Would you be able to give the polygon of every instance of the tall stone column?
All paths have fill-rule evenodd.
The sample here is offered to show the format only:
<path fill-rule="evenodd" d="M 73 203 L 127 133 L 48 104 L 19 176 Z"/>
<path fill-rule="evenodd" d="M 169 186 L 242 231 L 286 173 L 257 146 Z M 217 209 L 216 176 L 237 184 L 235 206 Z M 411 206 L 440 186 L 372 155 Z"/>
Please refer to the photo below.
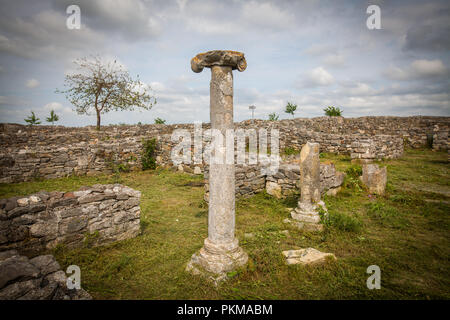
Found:
<path fill-rule="evenodd" d="M 235 165 L 226 163 L 224 158 L 223 163 L 215 163 L 211 160 L 209 175 L 209 202 L 208 225 L 208 236 L 199 252 L 193 255 L 186 269 L 195 274 L 210 273 L 215 280 L 223 278 L 227 272 L 247 263 L 248 255 L 238 246 L 238 240 L 235 236 Z M 199 54 L 191 60 L 191 67 L 194 72 L 201 72 L 205 66 L 211 69 L 210 96 L 210 109 L 211 129 L 218 129 L 223 136 L 225 145 L 226 129 L 234 129 L 233 114 L 233 77 L 232 70 L 236 69 L 242 72 L 246 69 L 246 61 L 243 53 L 232 51 L 211 51 Z"/>

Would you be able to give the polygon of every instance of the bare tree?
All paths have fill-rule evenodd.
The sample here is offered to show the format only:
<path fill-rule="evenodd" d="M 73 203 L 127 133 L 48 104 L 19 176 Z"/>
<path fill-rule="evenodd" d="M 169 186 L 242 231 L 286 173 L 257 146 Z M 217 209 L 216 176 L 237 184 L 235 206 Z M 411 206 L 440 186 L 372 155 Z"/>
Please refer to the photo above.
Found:
<path fill-rule="evenodd" d="M 156 103 L 156 98 L 150 94 L 151 88 L 140 81 L 138 76 L 136 80 L 132 79 L 127 71 L 118 62 L 105 62 L 98 56 L 79 59 L 74 62 L 77 66 L 77 73 L 66 75 L 64 85 L 68 89 L 64 90 L 56 90 L 56 92 L 65 94 L 67 99 L 74 105 L 78 114 L 85 114 L 89 115 L 91 110 L 95 110 L 97 118 L 97 129 L 100 129 L 101 115 L 110 111 L 127 110 L 132 111 L 136 107 L 148 110 Z"/>

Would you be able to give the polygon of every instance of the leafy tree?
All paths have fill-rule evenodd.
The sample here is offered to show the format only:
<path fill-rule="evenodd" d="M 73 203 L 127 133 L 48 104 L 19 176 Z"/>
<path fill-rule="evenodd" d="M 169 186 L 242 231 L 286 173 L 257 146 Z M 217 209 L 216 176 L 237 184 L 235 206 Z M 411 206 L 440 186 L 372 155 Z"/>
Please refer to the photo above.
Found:
<path fill-rule="evenodd" d="M 29 117 L 23 120 L 28 123 L 30 126 L 35 125 L 41 124 L 40 119 L 36 117 L 34 112 L 32 110 L 31 112 L 31 116 L 27 116 Z"/>
<path fill-rule="evenodd" d="M 67 89 L 62 91 L 57 89 L 56 92 L 65 94 L 67 99 L 74 105 L 78 114 L 85 114 L 89 115 L 91 109 L 95 110 L 97 118 L 97 129 L 100 129 L 101 115 L 110 111 L 127 110 L 132 111 L 136 107 L 148 110 L 156 103 L 156 98 L 149 93 L 151 88 L 143 83 L 137 77 L 137 80 L 133 80 L 125 69 L 116 62 L 105 62 L 98 55 L 89 59 L 85 58 L 79 59 L 74 62 L 77 66 L 77 73 L 66 75 L 64 85 Z"/>
<path fill-rule="evenodd" d="M 325 113 L 325 115 L 330 116 L 341 116 L 343 112 L 343 110 L 341 110 L 338 106 L 337 108 L 333 106 L 328 106 L 327 108 L 323 109 Z"/>
<path fill-rule="evenodd" d="M 51 122 L 53 126 L 54 124 L 54 122 L 59 121 L 59 116 L 53 111 L 55 110 L 51 110 L 50 115 L 50 116 L 46 118 L 47 123 L 48 122 Z"/>
<path fill-rule="evenodd" d="M 157 117 L 157 119 L 156 117 L 154 121 L 155 123 L 156 124 L 165 124 L 166 120 L 160 119 L 162 118 Z"/>
<path fill-rule="evenodd" d="M 286 106 L 285 112 L 292 115 L 294 118 L 294 114 L 297 108 L 297 105 L 295 104 L 291 104 L 293 103 L 288 102 Z"/>
<path fill-rule="evenodd" d="M 277 121 L 279 118 L 278 114 L 277 116 L 276 113 L 270 113 L 269 116 L 269 120 L 272 121 Z"/>

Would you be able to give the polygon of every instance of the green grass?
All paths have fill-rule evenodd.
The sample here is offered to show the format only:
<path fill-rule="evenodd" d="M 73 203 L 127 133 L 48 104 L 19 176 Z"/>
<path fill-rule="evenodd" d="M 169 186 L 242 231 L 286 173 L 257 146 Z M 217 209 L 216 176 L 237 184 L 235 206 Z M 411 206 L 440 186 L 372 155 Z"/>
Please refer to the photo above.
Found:
<path fill-rule="evenodd" d="M 296 206 L 296 197 L 278 200 L 264 193 L 236 202 L 236 235 L 250 259 L 246 267 L 228 275 L 230 279 L 217 288 L 202 279 L 186 273 L 184 269 L 192 254 L 200 249 L 207 234 L 207 207 L 202 199 L 204 190 L 201 177 L 159 169 L 152 171 L 123 173 L 119 176 L 78 177 L 14 184 L 0 185 L 0 197 L 24 195 L 43 190 L 75 190 L 84 185 L 119 182 L 141 191 L 141 218 L 142 234 L 135 238 L 102 247 L 70 250 L 60 245 L 53 252 L 63 269 L 72 264 L 80 265 L 82 286 L 96 299 L 425 299 L 450 298 L 450 280 L 449 197 L 444 194 L 449 186 L 449 166 L 446 153 L 439 153 L 426 150 L 407 150 L 403 159 L 382 161 L 388 168 L 388 185 L 386 196 L 371 196 L 356 183 L 346 181 L 338 197 L 324 197 L 329 213 L 324 233 L 302 232 L 281 222 L 290 215 L 287 209 Z M 312 247 L 322 251 L 334 253 L 338 259 L 320 266 L 285 266 L 282 250 Z M 367 267 L 375 264 L 381 268 L 381 290 L 370 290 L 366 288 Z M 323 154 L 322 160 L 333 160 L 341 172 L 353 167 L 348 157 Z M 245 238 L 244 233 L 253 233 L 253 238 Z"/>

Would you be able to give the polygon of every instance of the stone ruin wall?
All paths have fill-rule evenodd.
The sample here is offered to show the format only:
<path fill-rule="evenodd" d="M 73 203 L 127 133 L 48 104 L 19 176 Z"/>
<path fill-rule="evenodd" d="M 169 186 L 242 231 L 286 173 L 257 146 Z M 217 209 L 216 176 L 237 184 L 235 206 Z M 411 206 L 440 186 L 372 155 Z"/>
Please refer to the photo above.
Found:
<path fill-rule="evenodd" d="M 262 167 L 258 164 L 254 165 L 236 165 L 235 174 L 235 195 L 237 199 L 248 197 L 265 190 L 270 194 L 278 198 L 284 198 L 292 194 L 299 192 L 300 174 L 300 167 L 299 163 L 294 163 L 284 162 L 279 165 L 278 171 L 274 174 L 268 175 L 261 171 Z M 333 195 L 343 183 L 345 174 L 336 170 L 335 165 L 330 162 L 320 164 L 320 189 L 321 193 L 329 192 Z M 209 175 L 208 167 L 205 167 L 204 178 L 205 176 L 205 192 L 204 199 L 207 203 L 209 199 L 209 183 L 208 179 Z"/>
<path fill-rule="evenodd" d="M 174 129 L 186 129 L 193 132 L 193 124 L 104 126 L 100 132 L 91 126 L 78 128 L 57 126 L 39 126 L 31 127 L 13 124 L 0 124 L 0 183 L 28 181 L 37 178 L 47 179 L 75 175 L 93 175 L 112 172 L 114 163 L 126 164 L 131 170 L 140 169 L 140 161 L 143 139 L 158 138 L 157 161 L 159 165 L 172 166 L 170 151 L 176 143 L 171 141 L 171 134 Z M 370 159 L 393 158 L 401 156 L 403 152 L 403 141 L 414 148 L 426 145 L 428 137 L 433 136 L 433 149 L 438 150 L 448 150 L 448 137 L 450 117 L 419 117 L 364 117 L 358 118 L 324 117 L 308 119 L 299 118 L 279 121 L 251 120 L 236 123 L 236 128 L 250 129 L 266 128 L 270 134 L 271 127 L 280 130 L 280 153 L 288 147 L 299 151 L 306 141 L 317 142 L 321 144 L 321 152 L 329 152 L 350 155 L 354 158 L 366 158 Z M 187 170 L 192 170 L 194 165 L 185 165 Z M 203 124 L 203 130 L 208 129 L 210 124 Z"/>
<path fill-rule="evenodd" d="M 7 199 L 0 199 L 0 252 L 8 250 L 17 250 L 20 254 L 33 255 L 53 248 L 60 243 L 68 247 L 78 247 L 84 245 L 98 245 L 105 244 L 134 237 L 140 233 L 140 200 L 141 192 L 119 184 L 110 185 L 95 185 L 91 187 L 83 187 L 74 192 L 48 192 L 42 191 L 27 197 L 14 197 Z"/>

